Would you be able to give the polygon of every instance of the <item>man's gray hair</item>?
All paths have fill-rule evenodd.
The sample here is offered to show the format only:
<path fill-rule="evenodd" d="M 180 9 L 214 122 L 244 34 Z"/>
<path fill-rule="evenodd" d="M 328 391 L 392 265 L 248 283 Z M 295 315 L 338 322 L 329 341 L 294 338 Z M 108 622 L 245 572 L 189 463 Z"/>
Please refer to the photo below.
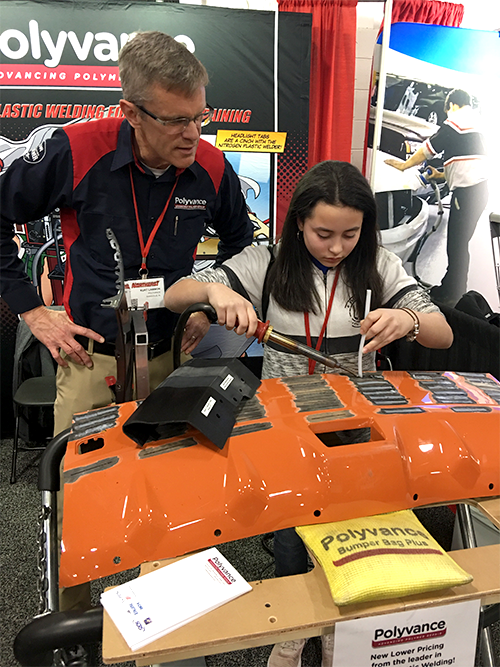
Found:
<path fill-rule="evenodd" d="M 124 99 L 141 104 L 150 100 L 150 90 L 153 85 L 158 84 L 167 91 L 173 91 L 191 97 L 199 88 L 208 85 L 208 74 L 202 63 L 182 44 L 167 34 L 157 31 L 147 31 L 138 33 L 121 48 L 119 55 L 119 69 Z"/>

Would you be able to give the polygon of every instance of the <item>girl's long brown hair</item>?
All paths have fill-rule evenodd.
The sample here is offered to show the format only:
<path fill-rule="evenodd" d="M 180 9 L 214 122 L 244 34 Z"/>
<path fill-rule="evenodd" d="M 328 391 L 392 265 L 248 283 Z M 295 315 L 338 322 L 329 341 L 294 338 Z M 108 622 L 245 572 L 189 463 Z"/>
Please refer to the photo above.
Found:
<path fill-rule="evenodd" d="M 313 264 L 298 227 L 298 220 L 304 221 L 311 216 L 315 206 L 320 202 L 335 206 L 345 206 L 363 212 L 363 221 L 359 239 L 354 249 L 340 264 L 341 275 L 353 299 L 356 316 L 361 320 L 364 315 L 364 306 L 367 288 L 372 290 L 372 309 L 382 306 L 382 282 L 376 263 L 379 244 L 379 233 L 375 200 L 369 184 L 356 167 L 347 162 L 335 161 L 324 161 L 311 168 L 300 180 L 295 189 L 282 230 L 280 251 L 270 270 L 269 278 L 270 292 L 280 306 L 289 311 L 316 312 L 320 305 L 320 298 L 314 285 L 313 274 Z"/>

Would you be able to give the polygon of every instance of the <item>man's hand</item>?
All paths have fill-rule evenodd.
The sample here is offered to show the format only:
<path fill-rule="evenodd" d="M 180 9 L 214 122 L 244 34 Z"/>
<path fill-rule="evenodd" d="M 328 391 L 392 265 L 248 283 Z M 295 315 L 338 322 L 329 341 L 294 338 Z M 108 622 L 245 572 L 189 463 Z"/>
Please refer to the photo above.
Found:
<path fill-rule="evenodd" d="M 203 312 L 194 312 L 188 319 L 185 327 L 181 344 L 181 351 L 189 355 L 196 347 L 209 330 L 210 326 L 209 320 Z"/>
<path fill-rule="evenodd" d="M 404 161 L 393 159 L 388 159 L 384 160 L 385 163 L 386 164 L 395 168 L 401 171 L 403 171 L 407 168 L 405 167 L 406 163 Z"/>
<path fill-rule="evenodd" d="M 105 340 L 102 336 L 90 329 L 74 324 L 70 319 L 65 311 L 51 310 L 43 306 L 25 312 L 20 315 L 28 326 L 35 337 L 47 347 L 58 365 L 66 368 L 69 364 L 59 355 L 62 349 L 75 363 L 92 368 L 93 364 L 92 360 L 80 343 L 75 340 L 74 336 L 78 334 L 92 339 L 101 343 Z"/>
<path fill-rule="evenodd" d="M 445 177 L 443 171 L 441 171 L 429 165 L 425 173 L 425 177 L 429 179 L 432 179 L 441 181 L 445 179 Z"/>
<path fill-rule="evenodd" d="M 404 171 L 413 167 L 421 164 L 425 162 L 427 158 L 426 153 L 423 147 L 424 146 L 420 146 L 415 153 L 405 161 L 392 159 L 388 159 L 383 162 L 401 171 Z"/>

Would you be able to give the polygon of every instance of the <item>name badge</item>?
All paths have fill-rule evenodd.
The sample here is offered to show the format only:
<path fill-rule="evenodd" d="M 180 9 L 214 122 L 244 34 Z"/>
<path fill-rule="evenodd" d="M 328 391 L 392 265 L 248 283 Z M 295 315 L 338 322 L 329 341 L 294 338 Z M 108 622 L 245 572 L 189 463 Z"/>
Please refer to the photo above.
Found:
<path fill-rule="evenodd" d="M 164 307 L 163 296 L 164 298 L 164 277 L 157 278 L 135 279 L 125 281 L 125 292 L 127 303 L 129 309 L 154 309 Z"/>

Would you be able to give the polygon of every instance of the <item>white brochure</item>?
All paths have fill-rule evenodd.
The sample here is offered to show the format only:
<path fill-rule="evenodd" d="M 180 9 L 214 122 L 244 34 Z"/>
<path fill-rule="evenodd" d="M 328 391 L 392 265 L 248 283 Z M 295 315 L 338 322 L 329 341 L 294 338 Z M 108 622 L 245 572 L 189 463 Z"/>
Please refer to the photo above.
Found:
<path fill-rule="evenodd" d="M 101 596 L 101 603 L 132 650 L 137 650 L 181 626 L 251 590 L 250 586 L 216 548 L 211 548 L 166 566 L 136 579 L 104 592 Z"/>

